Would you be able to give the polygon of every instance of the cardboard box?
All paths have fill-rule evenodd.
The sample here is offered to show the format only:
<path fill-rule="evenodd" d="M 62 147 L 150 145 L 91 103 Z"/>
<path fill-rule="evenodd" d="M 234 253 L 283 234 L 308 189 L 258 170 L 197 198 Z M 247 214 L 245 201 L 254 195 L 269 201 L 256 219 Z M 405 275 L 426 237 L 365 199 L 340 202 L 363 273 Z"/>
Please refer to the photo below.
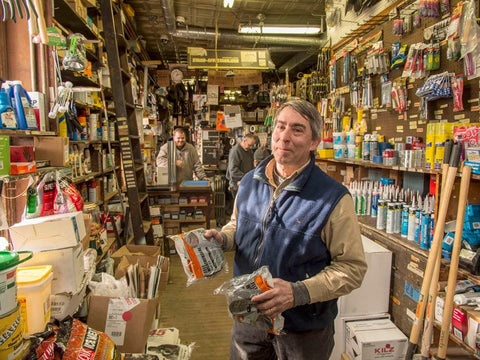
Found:
<path fill-rule="evenodd" d="M 18 175 L 32 173 L 36 172 L 36 165 L 35 161 L 31 162 L 22 162 L 10 163 L 10 174 L 13 175 Z"/>
<path fill-rule="evenodd" d="M 76 293 L 68 294 L 69 293 L 55 294 L 51 294 L 51 318 L 61 321 L 69 316 L 73 316 L 78 310 L 84 299 L 87 287 L 88 281 L 87 276 L 84 276 L 83 280 L 80 287 Z"/>
<path fill-rule="evenodd" d="M 389 320 L 369 320 L 365 321 L 349 322 L 346 325 L 346 353 L 354 360 L 378 360 L 376 359 L 402 360 L 405 358 L 408 341 L 407 337 Z"/>
<path fill-rule="evenodd" d="M 10 145 L 10 140 L 9 136 L 5 135 L 0 135 L 0 176 L 3 175 L 9 175 L 10 173 L 10 151 L 9 149 Z"/>
<path fill-rule="evenodd" d="M 126 275 L 127 269 L 129 265 L 134 264 L 138 264 L 143 267 L 152 266 L 157 263 L 157 256 L 152 257 L 150 256 L 144 256 L 128 255 L 122 257 L 118 265 L 115 269 L 115 278 L 118 279 Z M 160 277 L 159 290 L 164 291 L 168 283 L 169 271 L 169 257 L 164 257 L 161 269 L 162 271 Z"/>
<path fill-rule="evenodd" d="M 47 108 L 45 100 L 45 94 L 38 92 L 27 92 L 32 102 L 32 106 L 34 109 L 37 120 L 38 131 L 47 131 Z"/>
<path fill-rule="evenodd" d="M 33 258 L 22 264 L 22 266 L 52 265 L 53 276 L 52 285 L 52 294 L 69 293 L 73 294 L 78 292 L 81 286 L 85 269 L 84 270 L 83 249 L 82 244 L 79 243 L 77 246 L 53 250 L 47 250 L 34 253 Z"/>
<path fill-rule="evenodd" d="M 25 220 L 12 226 L 9 230 L 11 240 L 15 250 L 28 250 L 37 251 L 58 249 L 75 246 L 86 236 L 86 230 L 82 212 L 74 212 L 76 213 L 60 214 Z"/>
<path fill-rule="evenodd" d="M 10 146 L 10 160 L 12 163 L 23 162 L 30 162 L 34 161 L 34 147 L 32 146 Z"/>
<path fill-rule="evenodd" d="M 122 298 L 115 298 L 100 296 L 91 296 L 87 324 L 94 329 L 105 332 L 114 342 L 117 346 L 120 352 L 137 353 L 142 353 L 144 352 L 149 332 L 154 319 L 155 312 L 158 304 L 158 298 L 152 299 Z"/>
<path fill-rule="evenodd" d="M 150 257 L 155 258 L 160 255 L 160 251 L 159 247 L 155 246 L 143 245 L 124 245 L 110 256 L 114 261 L 114 267 L 116 268 L 120 261 L 123 256 L 134 256 L 139 257 L 146 256 Z"/>
<path fill-rule="evenodd" d="M 381 314 L 367 315 L 345 316 L 341 316 L 340 314 L 335 318 L 334 323 L 335 329 L 334 338 L 335 344 L 332 353 L 330 357 L 331 360 L 336 360 L 340 358 L 341 354 L 345 352 L 346 338 L 345 340 L 346 326 L 348 322 L 358 321 L 373 320 L 386 319 L 390 319 L 390 313 L 383 313 Z"/>
<path fill-rule="evenodd" d="M 43 136 L 34 138 L 35 156 L 35 160 L 50 160 L 51 166 L 65 166 L 69 165 L 69 140 L 67 137 L 49 136 Z"/>
<path fill-rule="evenodd" d="M 362 241 L 365 254 L 365 258 L 368 265 L 368 269 L 361 286 L 345 296 L 339 297 L 338 304 L 339 314 L 343 316 L 364 315 L 384 313 L 389 311 L 390 282 L 391 274 L 392 252 L 362 235 Z"/>

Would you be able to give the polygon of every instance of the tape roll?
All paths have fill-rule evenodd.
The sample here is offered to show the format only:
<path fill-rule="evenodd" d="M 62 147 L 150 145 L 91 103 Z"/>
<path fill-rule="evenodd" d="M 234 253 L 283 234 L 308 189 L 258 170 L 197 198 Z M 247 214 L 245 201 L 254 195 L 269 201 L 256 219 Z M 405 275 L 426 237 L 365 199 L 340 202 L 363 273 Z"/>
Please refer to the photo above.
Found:
<path fill-rule="evenodd" d="M 251 125 L 249 129 L 251 133 L 252 131 L 252 133 L 256 132 L 256 126 L 255 125 Z"/>
<path fill-rule="evenodd" d="M 234 146 L 236 142 L 237 141 L 233 138 L 231 138 L 229 142 L 231 146 Z"/>

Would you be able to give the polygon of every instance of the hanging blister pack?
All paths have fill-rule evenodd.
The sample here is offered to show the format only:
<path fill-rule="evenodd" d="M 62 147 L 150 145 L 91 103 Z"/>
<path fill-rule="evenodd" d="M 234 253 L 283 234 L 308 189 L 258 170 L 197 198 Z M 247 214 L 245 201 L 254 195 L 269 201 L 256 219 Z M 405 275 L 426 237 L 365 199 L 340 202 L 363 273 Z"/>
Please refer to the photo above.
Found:
<path fill-rule="evenodd" d="M 188 232 L 170 236 L 175 243 L 176 250 L 179 255 L 185 272 L 187 276 L 187 286 L 206 278 L 212 277 L 222 271 L 227 271 L 224 255 L 220 245 L 214 240 L 207 240 L 204 235 L 205 231 L 202 227 Z"/>
<path fill-rule="evenodd" d="M 249 324 L 259 329 L 267 331 L 273 334 L 281 334 L 284 326 L 284 317 L 281 315 L 271 318 L 265 315 L 255 307 L 255 303 L 251 301 L 251 298 L 273 288 L 273 281 L 272 276 L 267 266 L 264 266 L 250 274 L 242 275 L 225 282 L 219 287 L 214 290 L 214 294 L 223 294 L 227 297 L 229 312 L 233 319 L 238 322 Z"/>

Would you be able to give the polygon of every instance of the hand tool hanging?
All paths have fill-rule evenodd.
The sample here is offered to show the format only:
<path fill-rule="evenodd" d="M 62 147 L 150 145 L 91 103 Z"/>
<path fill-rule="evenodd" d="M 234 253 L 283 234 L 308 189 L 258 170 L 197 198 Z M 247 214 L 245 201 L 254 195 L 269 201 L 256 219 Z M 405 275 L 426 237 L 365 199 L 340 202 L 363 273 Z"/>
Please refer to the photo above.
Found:
<path fill-rule="evenodd" d="M 429 292 L 437 258 L 441 256 L 441 248 L 448 206 L 460 159 L 461 149 L 461 144 L 454 144 L 450 160 L 444 188 L 442 189 L 438 217 L 435 226 L 433 241 L 428 258 L 416 311 L 410 335 L 409 342 L 405 359 L 412 360 L 414 354 L 420 337 L 420 333 L 423 323 L 425 312 L 427 296 Z"/>
<path fill-rule="evenodd" d="M 450 326 L 453 308 L 453 301 L 455 293 L 455 286 L 457 281 L 457 277 L 463 230 L 463 226 L 465 214 L 469 184 L 470 186 L 471 168 L 468 166 L 464 166 L 462 172 L 462 173 L 456 223 L 455 235 L 451 258 L 447 287 L 447 293 L 445 299 L 445 303 L 443 312 L 443 316 L 437 354 L 437 359 L 442 360 L 446 359 L 446 354 L 450 332 Z"/>
<path fill-rule="evenodd" d="M 429 291 L 428 302 L 426 310 L 426 318 L 423 331 L 421 353 L 422 360 L 426 360 L 430 358 L 430 348 L 432 341 L 433 333 L 434 311 L 436 299 L 438 292 L 438 285 L 441 263 L 441 254 L 439 254 L 436 259 L 432 281 Z M 442 167 L 442 182 L 441 189 L 443 195 L 443 189 L 444 189 L 449 167 L 449 163 L 454 143 L 449 138 L 445 144 L 444 157 Z M 443 230 L 442 235 L 443 237 Z"/>

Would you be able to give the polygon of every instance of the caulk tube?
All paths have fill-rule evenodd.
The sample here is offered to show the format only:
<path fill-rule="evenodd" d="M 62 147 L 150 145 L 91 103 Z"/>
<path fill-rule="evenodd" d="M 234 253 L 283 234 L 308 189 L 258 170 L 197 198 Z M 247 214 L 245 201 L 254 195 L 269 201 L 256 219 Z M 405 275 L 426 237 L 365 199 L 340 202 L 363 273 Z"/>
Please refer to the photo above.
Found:
<path fill-rule="evenodd" d="M 410 242 L 415 240 L 415 226 L 416 214 L 415 197 L 413 197 L 412 204 L 409 209 L 408 225 L 408 229 L 407 238 Z"/>
<path fill-rule="evenodd" d="M 377 184 L 376 182 L 372 193 L 372 197 L 371 216 L 373 217 L 377 217 L 378 211 L 378 201 L 380 198 L 380 193 L 377 186 Z"/>
<path fill-rule="evenodd" d="M 403 204 L 402 208 L 401 225 L 401 235 L 402 237 L 406 237 L 408 236 L 409 218 L 409 212 L 410 206 L 407 204 Z"/>
<path fill-rule="evenodd" d="M 476 305 L 477 303 L 477 299 L 480 299 L 480 292 L 467 292 L 462 294 L 458 294 L 454 296 L 454 302 L 459 305 Z"/>
<path fill-rule="evenodd" d="M 386 226 L 387 206 L 387 201 L 379 198 L 378 203 L 378 211 L 376 228 L 380 230 L 385 230 Z"/>
<path fill-rule="evenodd" d="M 366 195 L 366 202 L 365 215 L 371 215 L 372 201 L 373 184 L 370 182 L 366 184 L 368 185 L 366 189 L 367 194 Z"/>

